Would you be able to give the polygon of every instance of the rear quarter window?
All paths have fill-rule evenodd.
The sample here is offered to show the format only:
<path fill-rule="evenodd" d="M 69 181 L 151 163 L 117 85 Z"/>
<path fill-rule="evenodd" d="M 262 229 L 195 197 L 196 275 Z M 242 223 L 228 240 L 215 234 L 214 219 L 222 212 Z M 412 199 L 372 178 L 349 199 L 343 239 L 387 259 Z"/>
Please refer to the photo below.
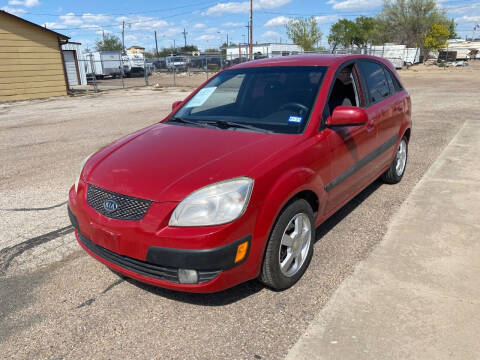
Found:
<path fill-rule="evenodd" d="M 368 90 L 367 92 L 367 96 L 370 103 L 376 103 L 390 96 L 390 88 L 384 71 L 384 67 L 377 63 L 369 61 L 363 61 L 359 64 L 362 73 L 367 85 Z"/>

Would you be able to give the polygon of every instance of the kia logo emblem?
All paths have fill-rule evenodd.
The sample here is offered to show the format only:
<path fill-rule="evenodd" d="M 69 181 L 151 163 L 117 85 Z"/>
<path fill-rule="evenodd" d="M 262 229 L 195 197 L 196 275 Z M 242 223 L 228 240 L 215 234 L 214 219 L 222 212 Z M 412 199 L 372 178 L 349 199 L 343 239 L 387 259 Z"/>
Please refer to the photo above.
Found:
<path fill-rule="evenodd" d="M 112 212 L 118 209 L 118 204 L 115 200 L 111 199 L 107 199 L 109 200 L 105 200 L 103 204 L 104 209 L 108 212 Z"/>

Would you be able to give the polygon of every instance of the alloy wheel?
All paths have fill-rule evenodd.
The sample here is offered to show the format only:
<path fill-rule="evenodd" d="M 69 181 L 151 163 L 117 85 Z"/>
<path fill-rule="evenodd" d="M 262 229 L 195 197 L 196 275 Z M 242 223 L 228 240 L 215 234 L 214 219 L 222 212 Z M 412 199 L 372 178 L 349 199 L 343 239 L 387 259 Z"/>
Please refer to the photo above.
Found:
<path fill-rule="evenodd" d="M 304 213 L 299 213 L 293 217 L 285 228 L 281 241 L 279 252 L 279 259 L 280 269 L 283 275 L 290 277 L 294 276 L 301 268 L 305 261 L 311 245 L 312 227 L 309 217 Z"/>

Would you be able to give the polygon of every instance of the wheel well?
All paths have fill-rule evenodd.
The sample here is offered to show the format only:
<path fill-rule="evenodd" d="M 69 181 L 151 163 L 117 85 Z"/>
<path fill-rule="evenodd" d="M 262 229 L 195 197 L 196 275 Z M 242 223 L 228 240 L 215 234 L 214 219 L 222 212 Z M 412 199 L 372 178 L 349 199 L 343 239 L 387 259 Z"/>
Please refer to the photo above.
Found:
<path fill-rule="evenodd" d="M 296 194 L 290 201 L 294 199 L 303 199 L 307 201 L 310 205 L 311 206 L 314 213 L 318 212 L 319 206 L 319 200 L 317 196 L 314 192 L 309 190 L 305 190 Z"/>
<path fill-rule="evenodd" d="M 404 136 L 408 137 L 407 138 L 408 143 L 410 140 L 410 136 L 411 130 L 409 127 L 405 132 Z"/>

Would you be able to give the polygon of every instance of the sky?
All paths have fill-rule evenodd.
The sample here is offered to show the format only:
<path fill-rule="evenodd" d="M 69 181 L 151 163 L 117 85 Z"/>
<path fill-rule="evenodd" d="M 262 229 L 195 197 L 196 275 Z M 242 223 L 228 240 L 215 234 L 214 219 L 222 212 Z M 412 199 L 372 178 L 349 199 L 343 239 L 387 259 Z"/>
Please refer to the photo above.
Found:
<path fill-rule="evenodd" d="M 122 22 L 125 22 L 125 47 L 133 45 L 142 46 L 149 50 L 155 49 L 154 31 L 157 30 L 158 48 L 168 47 L 185 45 L 183 31 L 187 32 L 187 44 L 197 45 L 200 49 L 217 48 L 227 40 L 236 43 L 248 41 L 247 26 L 249 19 L 249 1 L 234 1 L 184 0 L 168 1 L 140 0 L 136 1 L 90 0 L 75 1 L 69 0 L 0 0 L 1 9 L 71 37 L 71 41 L 80 42 L 86 47 L 93 48 L 97 39 L 101 38 L 103 32 L 115 34 L 121 38 Z M 289 42 L 285 32 L 285 24 L 291 17 L 306 17 L 315 16 L 323 32 L 322 45 L 328 46 L 327 38 L 330 26 L 341 18 L 353 19 L 361 15 L 372 16 L 379 12 L 384 0 L 254 0 L 253 31 L 254 42 Z M 480 1 L 464 0 L 437 0 L 439 6 L 445 9 L 449 17 L 455 19 L 459 35 L 463 38 L 472 36 L 475 25 L 480 22 Z M 480 28 L 476 33 L 476 37 L 480 37 Z"/>

